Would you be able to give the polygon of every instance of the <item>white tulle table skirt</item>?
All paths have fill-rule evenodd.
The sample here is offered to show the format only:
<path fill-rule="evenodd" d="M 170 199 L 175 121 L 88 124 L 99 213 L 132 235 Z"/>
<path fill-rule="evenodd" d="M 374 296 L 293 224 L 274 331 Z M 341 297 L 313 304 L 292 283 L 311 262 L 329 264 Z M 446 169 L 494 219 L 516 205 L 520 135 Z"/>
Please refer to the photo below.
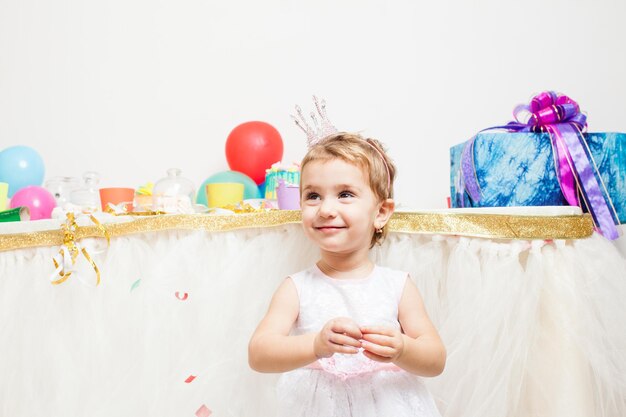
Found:
<path fill-rule="evenodd" d="M 217 416 L 271 416 L 276 408 L 273 391 L 278 376 L 251 372 L 247 365 L 247 342 L 276 288 L 288 274 L 313 264 L 318 252 L 304 237 L 298 224 L 261 229 L 253 228 L 227 232 L 165 231 L 115 237 L 107 249 L 102 239 L 86 239 L 103 277 L 97 288 L 86 272 L 55 286 L 51 285 L 52 261 L 59 247 L 41 247 L 0 252 L 0 416 L 154 416 L 192 416 L 204 404 Z M 424 380 L 445 417 L 524 416 L 626 416 L 626 261 L 617 246 L 596 235 L 586 239 L 548 242 L 391 233 L 384 245 L 371 252 L 376 263 L 409 271 L 422 292 L 430 314 L 449 349 L 446 370 L 441 376 Z"/>

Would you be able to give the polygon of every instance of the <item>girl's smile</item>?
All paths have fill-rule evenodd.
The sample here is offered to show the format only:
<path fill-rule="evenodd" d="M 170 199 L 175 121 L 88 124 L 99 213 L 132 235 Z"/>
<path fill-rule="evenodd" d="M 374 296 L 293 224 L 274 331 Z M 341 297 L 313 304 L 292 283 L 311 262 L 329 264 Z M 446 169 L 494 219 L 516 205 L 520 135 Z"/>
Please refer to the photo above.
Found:
<path fill-rule="evenodd" d="M 323 232 L 331 232 L 340 230 L 346 228 L 343 226 L 316 226 L 315 228 Z"/>

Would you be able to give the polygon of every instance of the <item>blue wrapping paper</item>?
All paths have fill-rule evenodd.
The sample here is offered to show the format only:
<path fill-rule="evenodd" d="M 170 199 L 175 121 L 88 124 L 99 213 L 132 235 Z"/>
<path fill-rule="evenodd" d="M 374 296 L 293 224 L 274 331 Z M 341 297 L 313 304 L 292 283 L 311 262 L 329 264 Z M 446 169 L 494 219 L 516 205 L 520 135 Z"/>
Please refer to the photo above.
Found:
<path fill-rule="evenodd" d="M 478 203 L 471 200 L 466 192 L 462 194 L 464 207 L 496 207 L 568 205 L 559 186 L 549 135 L 545 133 L 517 133 L 485 132 L 477 135 L 474 147 L 474 163 L 482 197 Z M 614 206 L 620 223 L 626 224 L 626 133 L 585 133 L 585 137 L 591 153 Z M 457 191 L 461 157 L 465 143 L 450 148 L 451 165 L 450 178 L 452 207 L 462 207 Z"/>

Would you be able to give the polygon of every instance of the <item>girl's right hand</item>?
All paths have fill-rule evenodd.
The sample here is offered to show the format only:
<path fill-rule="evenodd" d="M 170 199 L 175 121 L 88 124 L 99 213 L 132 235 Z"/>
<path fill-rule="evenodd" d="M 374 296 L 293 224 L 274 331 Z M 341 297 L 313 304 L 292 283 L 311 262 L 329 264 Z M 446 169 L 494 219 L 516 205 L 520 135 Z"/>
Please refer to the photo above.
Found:
<path fill-rule="evenodd" d="M 358 325 L 352 320 L 348 318 L 336 318 L 327 322 L 321 330 L 316 336 L 314 342 L 314 352 L 317 358 L 326 358 L 331 356 L 335 353 L 356 354 L 361 346 L 360 340 L 363 336 Z"/>

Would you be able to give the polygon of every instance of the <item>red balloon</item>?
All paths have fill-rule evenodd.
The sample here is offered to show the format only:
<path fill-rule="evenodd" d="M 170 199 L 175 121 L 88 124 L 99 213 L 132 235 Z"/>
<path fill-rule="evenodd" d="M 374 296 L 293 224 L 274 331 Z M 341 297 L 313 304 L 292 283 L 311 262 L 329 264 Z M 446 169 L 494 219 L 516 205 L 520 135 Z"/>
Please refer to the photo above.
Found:
<path fill-rule="evenodd" d="M 226 158 L 230 169 L 245 174 L 254 180 L 257 185 L 263 183 L 265 179 L 265 170 L 271 167 L 272 164 L 282 160 L 283 152 L 283 144 L 282 139 L 278 131 L 271 125 L 267 123 L 259 121 L 251 121 L 239 125 L 232 130 L 227 139 L 226 144 Z"/>

